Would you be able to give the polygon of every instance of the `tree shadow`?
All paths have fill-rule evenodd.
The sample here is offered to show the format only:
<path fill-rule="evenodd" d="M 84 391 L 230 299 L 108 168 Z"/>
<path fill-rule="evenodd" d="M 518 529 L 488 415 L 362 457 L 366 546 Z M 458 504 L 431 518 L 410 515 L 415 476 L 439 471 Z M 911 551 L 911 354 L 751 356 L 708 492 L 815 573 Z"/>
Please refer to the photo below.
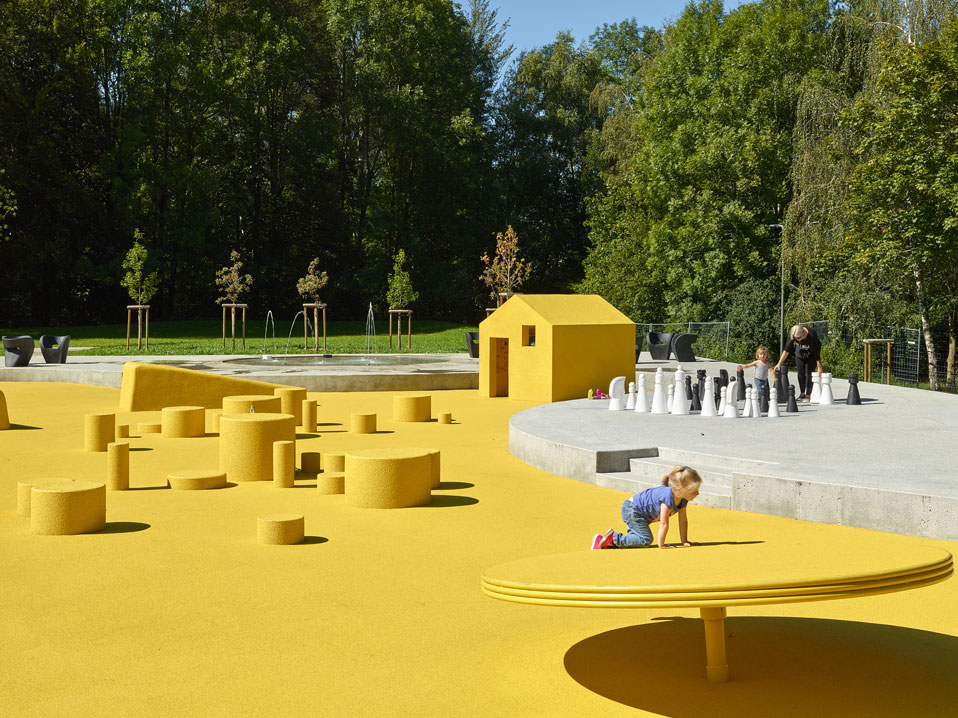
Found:
<path fill-rule="evenodd" d="M 438 487 L 433 490 L 452 490 L 473 488 L 475 485 L 467 482 L 447 481 L 442 481 Z"/>
<path fill-rule="evenodd" d="M 473 505 L 478 503 L 478 499 L 472 497 L 455 495 L 433 495 L 430 503 L 425 506 L 430 507 L 451 507 Z"/>
<path fill-rule="evenodd" d="M 568 674 L 585 688 L 620 704 L 674 718 L 724 717 L 809 716 L 929 716 L 952 715 L 958 702 L 958 637 L 902 627 L 829 619 L 760 617 L 731 617 L 726 620 L 727 649 L 731 680 L 723 684 L 709 682 L 704 675 L 705 655 L 703 621 L 687 618 L 661 617 L 648 624 L 618 629 L 584 639 L 570 648 L 563 659 Z"/>
<path fill-rule="evenodd" d="M 143 531 L 152 528 L 150 524 L 139 522 L 107 522 L 105 528 L 96 533 L 105 534 L 128 533 Z"/>

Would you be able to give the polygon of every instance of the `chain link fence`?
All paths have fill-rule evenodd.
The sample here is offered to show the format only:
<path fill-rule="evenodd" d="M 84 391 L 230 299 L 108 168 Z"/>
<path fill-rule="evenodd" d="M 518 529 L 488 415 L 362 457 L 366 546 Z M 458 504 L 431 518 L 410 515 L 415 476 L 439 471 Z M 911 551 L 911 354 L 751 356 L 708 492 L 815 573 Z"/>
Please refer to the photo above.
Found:
<path fill-rule="evenodd" d="M 642 337 L 648 332 L 665 333 L 685 332 L 699 335 L 693 346 L 694 353 L 698 356 L 714 359 L 727 360 L 729 347 L 730 322 L 673 322 L 671 323 L 642 323 L 636 324 Z"/>

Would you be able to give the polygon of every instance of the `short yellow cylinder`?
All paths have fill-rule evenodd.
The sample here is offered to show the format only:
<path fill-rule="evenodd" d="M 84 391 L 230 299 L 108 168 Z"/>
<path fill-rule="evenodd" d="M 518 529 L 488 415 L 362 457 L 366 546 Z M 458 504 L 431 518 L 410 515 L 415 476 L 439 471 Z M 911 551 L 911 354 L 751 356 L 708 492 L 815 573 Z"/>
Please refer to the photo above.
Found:
<path fill-rule="evenodd" d="M 84 449 L 88 452 L 105 452 L 109 443 L 115 439 L 115 413 L 102 413 L 100 414 L 86 414 L 84 418 Z"/>
<path fill-rule="evenodd" d="M 431 418 L 431 395 L 414 395 L 406 396 L 398 395 L 393 397 L 393 420 L 399 422 L 428 422 Z"/>
<path fill-rule="evenodd" d="M 343 472 L 345 469 L 345 454 L 340 452 L 324 452 L 322 455 L 322 464 L 326 472 Z"/>
<path fill-rule="evenodd" d="M 164 407 L 161 412 L 161 433 L 164 438 L 181 438 L 200 437 L 205 435 L 205 408 L 201 406 L 178 406 L 174 407 Z"/>
<path fill-rule="evenodd" d="M 348 452 L 345 458 L 345 474 L 347 478 L 345 489 L 346 505 L 362 508 L 401 508 L 428 504 L 431 500 L 431 459 L 427 450 L 417 449 L 382 448 Z"/>
<path fill-rule="evenodd" d="M 341 472 L 326 472 L 317 475 L 317 489 L 318 493 L 326 495 L 343 494 L 345 490 L 345 475 Z"/>
<path fill-rule="evenodd" d="M 146 422 L 139 422 L 137 425 L 138 434 L 151 434 L 160 433 L 162 428 L 160 423 Z"/>
<path fill-rule="evenodd" d="M 321 459 L 322 455 L 320 452 L 303 452 L 301 456 L 301 467 L 302 471 L 310 473 L 319 473 L 322 469 L 322 463 Z"/>
<path fill-rule="evenodd" d="M 220 421 L 219 469 L 227 474 L 227 480 L 233 482 L 270 481 L 273 477 L 273 443 L 277 441 L 295 441 L 294 419 L 291 415 L 274 413 L 253 413 L 230 415 L 224 414 Z"/>
<path fill-rule="evenodd" d="M 273 545 L 290 545 L 300 543 L 305 539 L 304 526 L 304 517 L 300 515 L 274 515 L 257 518 L 257 534 L 259 543 Z"/>
<path fill-rule="evenodd" d="M 105 484 L 83 481 L 57 480 L 34 482 L 31 493 L 30 508 L 31 533 L 41 535 L 70 535 L 96 532 L 105 528 L 106 498 Z"/>
<path fill-rule="evenodd" d="M 273 443 L 273 485 L 277 488 L 292 488 L 294 485 L 295 473 L 295 441 L 277 441 Z"/>
<path fill-rule="evenodd" d="M 274 389 L 274 395 L 280 399 L 280 413 L 289 414 L 293 415 L 296 425 L 298 426 L 303 424 L 302 402 L 307 399 L 307 391 L 305 388 L 293 387 L 282 387 Z"/>
<path fill-rule="evenodd" d="M 438 423 L 443 424 L 452 424 L 452 414 L 449 412 L 442 412 L 444 413 L 439 413 L 438 418 Z"/>
<path fill-rule="evenodd" d="M 206 417 L 205 421 L 208 433 L 215 434 L 219 434 L 219 424 L 222 413 L 222 409 L 206 409 Z"/>
<path fill-rule="evenodd" d="M 374 413 L 368 413 L 364 414 L 350 414 L 350 433 L 359 434 L 371 434 L 376 432 L 377 428 L 377 415 Z"/>
<path fill-rule="evenodd" d="M 129 424 L 117 424 L 115 427 L 115 439 L 128 439 L 130 436 L 130 431 Z"/>
<path fill-rule="evenodd" d="M 206 490 L 222 488 L 226 486 L 227 482 L 225 472 L 208 471 L 198 471 L 194 472 L 179 472 L 168 475 L 167 482 L 171 489 L 178 490 Z"/>
<path fill-rule="evenodd" d="M 129 468 L 130 446 L 129 441 L 119 441 L 108 444 L 108 457 L 107 488 L 112 491 L 129 490 Z"/>
<path fill-rule="evenodd" d="M 26 482 L 19 482 L 17 489 L 17 515 L 26 518 L 30 518 L 30 501 L 32 489 L 32 483 Z"/>
<path fill-rule="evenodd" d="M 268 395 L 236 395 L 223 398 L 222 404 L 223 416 L 252 413 L 281 413 L 281 402 L 280 397 Z"/>
<path fill-rule="evenodd" d="M 6 401 L 5 397 L 2 391 L 0 391 L 0 430 L 6 430 L 10 429 L 10 425 Z"/>
<path fill-rule="evenodd" d="M 317 401 L 308 399 L 303 401 L 301 406 L 302 416 L 302 426 L 305 431 L 311 433 L 316 432 L 317 426 Z"/>

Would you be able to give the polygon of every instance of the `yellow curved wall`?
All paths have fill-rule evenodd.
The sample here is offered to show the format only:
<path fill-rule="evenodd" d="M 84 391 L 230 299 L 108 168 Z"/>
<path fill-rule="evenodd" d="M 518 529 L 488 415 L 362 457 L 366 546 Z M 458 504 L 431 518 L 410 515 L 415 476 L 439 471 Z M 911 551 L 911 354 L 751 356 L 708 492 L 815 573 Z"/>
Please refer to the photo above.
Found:
<path fill-rule="evenodd" d="M 179 405 L 198 405 L 207 408 L 220 408 L 223 397 L 244 394 L 263 394 L 272 395 L 281 385 L 231 377 L 177 367 L 136 362 L 127 362 L 123 369 L 119 409 L 126 412 L 137 411 L 159 410 L 166 406 Z"/>

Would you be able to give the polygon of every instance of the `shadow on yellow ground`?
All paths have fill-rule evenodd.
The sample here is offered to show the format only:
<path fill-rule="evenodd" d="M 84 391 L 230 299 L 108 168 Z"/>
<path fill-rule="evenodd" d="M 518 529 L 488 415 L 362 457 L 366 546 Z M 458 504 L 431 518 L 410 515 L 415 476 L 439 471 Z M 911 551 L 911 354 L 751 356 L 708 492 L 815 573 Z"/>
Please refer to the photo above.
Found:
<path fill-rule="evenodd" d="M 958 702 L 958 637 L 895 626 L 829 619 L 730 616 L 726 623 L 731 683 L 711 684 L 703 677 L 704 645 L 702 622 L 691 618 L 661 617 L 650 623 L 600 633 L 571 646 L 564 658 L 566 670 L 575 681 L 597 694 L 626 706 L 676 718 L 775 716 L 954 716 Z"/>

